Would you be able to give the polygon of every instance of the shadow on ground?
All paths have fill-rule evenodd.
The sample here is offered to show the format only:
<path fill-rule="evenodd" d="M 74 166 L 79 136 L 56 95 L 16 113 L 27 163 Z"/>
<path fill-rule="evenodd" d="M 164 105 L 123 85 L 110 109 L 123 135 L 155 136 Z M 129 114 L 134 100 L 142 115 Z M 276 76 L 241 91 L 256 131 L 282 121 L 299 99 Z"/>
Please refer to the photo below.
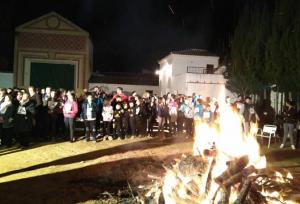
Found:
<path fill-rule="evenodd" d="M 32 203 L 36 204 L 41 203 L 53 203 L 57 204 L 62 203 L 77 203 L 97 199 L 100 193 L 105 191 L 112 192 L 126 187 L 127 181 L 134 186 L 147 183 L 151 181 L 147 174 L 163 175 L 164 170 L 162 166 L 163 162 L 169 161 L 180 155 L 175 155 L 167 157 L 163 159 L 159 158 L 147 157 L 128 159 L 98 164 L 58 173 L 51 174 L 28 178 L 0 184 L 1 199 L 1 203 Z"/>
<path fill-rule="evenodd" d="M 56 160 L 49 162 L 36 165 L 28 167 L 21 169 L 11 171 L 0 174 L 0 177 L 3 177 L 15 174 L 39 169 L 57 165 L 63 165 L 70 164 L 78 162 L 84 162 L 90 160 L 96 159 L 105 156 L 107 156 L 115 154 L 124 153 L 129 151 L 142 150 L 154 148 L 172 144 L 173 143 L 177 140 L 173 137 L 169 137 L 169 138 L 163 140 L 160 138 L 156 138 L 149 140 L 142 141 L 116 146 L 111 148 L 103 149 L 98 150 L 86 153 L 68 157 Z"/>

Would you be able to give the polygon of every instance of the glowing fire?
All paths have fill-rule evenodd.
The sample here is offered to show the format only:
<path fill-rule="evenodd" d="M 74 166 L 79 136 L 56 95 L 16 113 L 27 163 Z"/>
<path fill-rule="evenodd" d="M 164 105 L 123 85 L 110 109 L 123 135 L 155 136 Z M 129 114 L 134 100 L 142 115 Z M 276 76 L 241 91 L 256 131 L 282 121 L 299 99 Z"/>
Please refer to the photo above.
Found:
<path fill-rule="evenodd" d="M 224 103 L 220 103 L 220 107 L 219 126 L 212 126 L 200 121 L 195 121 L 195 133 L 193 151 L 195 156 L 201 156 L 207 160 L 207 168 L 201 178 L 195 179 L 191 177 L 186 177 L 174 168 L 176 170 L 167 170 L 162 189 L 164 198 L 166 204 L 181 203 L 218 203 L 221 195 L 215 193 L 220 189 L 220 184 L 214 180 L 229 168 L 227 163 L 237 158 L 240 158 L 246 156 L 249 161 L 246 167 L 253 167 L 257 170 L 266 168 L 266 157 L 260 155 L 260 148 L 257 142 L 255 134 L 257 131 L 257 126 L 252 124 L 250 134 L 247 135 L 243 133 L 241 117 L 229 106 Z M 268 197 L 274 197 L 279 202 L 292 203 L 292 201 L 284 201 L 279 191 L 270 192 L 262 190 L 261 195 Z M 289 182 L 294 177 L 289 173 L 285 176 L 278 172 L 275 175 L 277 182 L 282 183 Z M 238 197 L 238 191 L 235 186 L 231 186 L 229 190 L 230 192 L 229 203 L 233 203 Z M 213 167 L 211 171 L 211 182 L 208 190 L 203 187 L 208 186 L 207 179 L 209 172 L 209 167 Z M 186 185 L 192 180 L 195 184 L 192 190 L 190 185 Z M 223 93 L 218 102 L 226 101 Z M 278 203 L 273 200 L 266 200 L 270 203 Z M 187 193 L 195 191 L 192 195 Z M 251 173 L 254 177 L 256 173 Z"/>

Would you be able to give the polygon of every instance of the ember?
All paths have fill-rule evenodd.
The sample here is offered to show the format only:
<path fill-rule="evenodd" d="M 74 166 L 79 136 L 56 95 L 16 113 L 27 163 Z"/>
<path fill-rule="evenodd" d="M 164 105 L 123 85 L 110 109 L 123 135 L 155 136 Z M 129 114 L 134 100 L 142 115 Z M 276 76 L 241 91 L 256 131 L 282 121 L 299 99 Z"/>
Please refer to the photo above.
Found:
<path fill-rule="evenodd" d="M 284 175 L 282 173 L 266 168 L 266 157 L 260 155 L 260 149 L 254 134 L 256 127 L 252 127 L 249 135 L 244 135 L 241 126 L 241 118 L 227 105 L 221 103 L 219 123 L 217 126 L 211 126 L 205 123 L 195 121 L 194 155 L 185 155 L 172 166 L 166 168 L 165 176 L 155 183 L 155 191 L 152 187 L 152 194 L 148 193 L 148 201 L 155 193 L 155 198 L 152 203 L 159 203 L 159 198 L 162 194 L 164 199 L 164 203 L 170 204 L 177 203 L 214 203 L 223 204 L 232 203 L 236 204 L 247 203 L 297 203 L 295 202 L 286 200 L 287 194 L 291 189 L 293 179 L 292 175 L 288 172 Z"/>

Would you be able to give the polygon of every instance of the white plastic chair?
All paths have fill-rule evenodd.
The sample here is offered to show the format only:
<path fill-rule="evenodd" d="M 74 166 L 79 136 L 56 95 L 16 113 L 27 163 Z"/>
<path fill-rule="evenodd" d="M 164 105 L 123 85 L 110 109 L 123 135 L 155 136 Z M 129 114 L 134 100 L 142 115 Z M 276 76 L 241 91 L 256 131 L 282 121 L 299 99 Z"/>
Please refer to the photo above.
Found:
<path fill-rule="evenodd" d="M 276 134 L 277 126 L 275 125 L 267 125 L 267 124 L 263 126 L 263 129 L 259 128 L 258 131 L 257 135 L 255 136 L 260 137 L 261 137 L 262 141 L 264 137 L 265 138 L 268 138 L 268 148 L 269 148 L 271 143 L 271 139 L 274 138 L 276 143 L 276 139 L 279 138 Z"/>

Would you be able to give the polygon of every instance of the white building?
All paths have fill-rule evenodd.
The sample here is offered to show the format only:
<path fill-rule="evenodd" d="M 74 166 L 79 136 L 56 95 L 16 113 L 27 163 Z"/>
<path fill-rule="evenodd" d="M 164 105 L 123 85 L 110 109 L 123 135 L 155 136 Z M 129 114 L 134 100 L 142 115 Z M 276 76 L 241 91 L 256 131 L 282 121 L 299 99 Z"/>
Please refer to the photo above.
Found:
<path fill-rule="evenodd" d="M 159 75 L 159 82 L 160 94 L 163 95 L 169 92 L 177 94 L 182 94 L 190 96 L 194 93 L 198 95 L 202 95 L 204 97 L 218 97 L 220 93 L 221 89 L 225 89 L 225 85 L 226 81 L 224 78 L 223 73 L 225 69 L 223 67 L 219 67 L 219 57 L 211 53 L 206 50 L 198 49 L 191 49 L 180 51 L 172 52 L 164 58 L 159 61 L 160 68 L 157 72 Z M 232 93 L 227 90 L 225 91 L 226 96 L 232 96 Z"/>
<path fill-rule="evenodd" d="M 133 91 L 135 91 L 140 95 L 147 91 L 147 92 L 155 94 L 159 94 L 159 89 L 158 76 L 153 73 L 149 74 L 143 73 L 114 73 L 110 72 L 112 73 L 103 73 L 95 74 L 97 73 L 92 74 L 92 75 L 89 81 L 89 89 L 91 89 L 96 86 L 101 87 L 101 89 L 108 93 L 110 93 L 116 91 L 117 87 L 122 87 L 124 91 L 125 92 L 130 93 Z"/>

